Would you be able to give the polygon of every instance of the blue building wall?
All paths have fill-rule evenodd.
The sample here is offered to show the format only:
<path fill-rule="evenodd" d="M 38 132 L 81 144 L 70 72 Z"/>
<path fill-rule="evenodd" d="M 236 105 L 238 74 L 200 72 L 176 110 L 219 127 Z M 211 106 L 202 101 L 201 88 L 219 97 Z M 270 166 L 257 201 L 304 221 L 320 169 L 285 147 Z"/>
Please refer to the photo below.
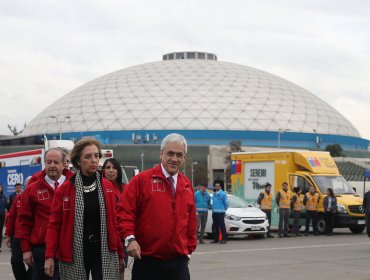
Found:
<path fill-rule="evenodd" d="M 141 139 L 138 143 L 145 143 L 144 139 L 148 135 L 150 140 L 146 143 L 153 143 L 153 136 L 157 136 L 157 143 L 160 143 L 167 134 L 175 132 L 184 135 L 190 145 L 228 145 L 233 140 L 239 140 L 245 146 L 278 147 L 278 142 L 279 132 L 275 131 L 247 131 L 215 130 L 148 130 L 136 131 L 99 131 L 62 133 L 62 139 L 79 139 L 88 136 L 93 136 L 104 144 L 133 144 L 133 134 L 135 138 L 140 135 Z M 369 140 L 357 137 L 311 133 L 289 132 L 280 133 L 280 147 L 316 149 L 324 149 L 329 144 L 340 144 L 344 150 L 367 150 L 369 146 Z M 46 136 L 50 139 L 58 139 L 60 134 L 50 134 Z"/>

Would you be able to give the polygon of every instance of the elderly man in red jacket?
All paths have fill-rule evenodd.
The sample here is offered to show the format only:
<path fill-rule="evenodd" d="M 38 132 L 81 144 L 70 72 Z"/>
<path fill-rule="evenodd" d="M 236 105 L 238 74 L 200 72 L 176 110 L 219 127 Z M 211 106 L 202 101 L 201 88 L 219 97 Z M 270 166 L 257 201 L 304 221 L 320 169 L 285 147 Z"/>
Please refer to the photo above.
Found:
<path fill-rule="evenodd" d="M 38 180 L 28 185 L 22 196 L 22 205 L 21 212 L 19 216 L 19 232 L 17 235 L 21 240 L 21 245 L 23 253 L 23 259 L 26 264 L 33 266 L 33 279 L 51 279 L 44 274 L 45 246 L 46 231 L 49 220 L 50 210 L 55 193 L 58 187 L 68 178 L 62 174 L 66 158 L 66 154 L 58 148 L 50 148 L 45 154 L 45 171 L 44 176 L 39 176 Z M 59 279 L 58 273 L 56 273 L 54 279 Z"/>
<path fill-rule="evenodd" d="M 161 164 L 143 172 L 134 177 L 126 187 L 119 203 L 118 224 L 121 237 L 125 242 L 128 254 L 135 259 L 132 274 L 132 280 L 160 279 L 165 280 L 185 280 L 190 279 L 188 265 L 190 257 L 196 246 L 196 234 L 197 222 L 193 188 L 189 179 L 179 172 L 185 161 L 187 150 L 187 144 L 185 138 L 178 134 L 169 134 L 162 140 L 160 155 Z"/>

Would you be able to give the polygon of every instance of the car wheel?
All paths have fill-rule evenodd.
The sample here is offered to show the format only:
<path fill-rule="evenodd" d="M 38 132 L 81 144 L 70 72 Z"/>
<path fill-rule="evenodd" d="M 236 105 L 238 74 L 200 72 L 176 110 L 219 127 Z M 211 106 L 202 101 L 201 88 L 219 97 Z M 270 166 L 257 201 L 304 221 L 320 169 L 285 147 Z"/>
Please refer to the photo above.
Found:
<path fill-rule="evenodd" d="M 265 238 L 265 234 L 254 234 L 251 236 L 255 239 L 264 239 Z"/>
<path fill-rule="evenodd" d="M 317 226 L 318 232 L 321 234 L 325 234 L 325 219 L 323 215 L 320 215 L 318 219 Z"/>
<path fill-rule="evenodd" d="M 355 234 L 359 234 L 363 232 L 366 226 L 364 225 L 355 225 L 357 226 L 353 226 L 349 227 L 350 231 Z"/>

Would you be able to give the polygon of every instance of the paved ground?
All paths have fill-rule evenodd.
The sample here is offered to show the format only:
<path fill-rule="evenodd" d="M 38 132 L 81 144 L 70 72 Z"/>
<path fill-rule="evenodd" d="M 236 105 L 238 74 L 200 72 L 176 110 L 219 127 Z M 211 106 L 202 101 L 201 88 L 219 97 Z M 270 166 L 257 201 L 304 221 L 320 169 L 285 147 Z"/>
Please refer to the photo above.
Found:
<path fill-rule="evenodd" d="M 209 239 L 205 245 L 198 245 L 198 249 L 193 255 L 190 266 L 192 280 L 247 279 L 261 280 L 270 279 L 296 279 L 345 280 L 349 279 L 364 280 L 370 280 L 370 240 L 366 234 L 354 235 L 346 230 L 337 230 L 336 235 L 331 237 L 323 236 L 314 236 L 290 238 L 281 238 L 254 240 L 238 238 L 231 239 L 226 245 L 216 244 L 209 244 Z M 6 248 L 0 255 L 0 280 L 14 279 L 9 264 L 10 252 Z M 130 271 L 127 270 L 126 279 L 130 279 Z"/>

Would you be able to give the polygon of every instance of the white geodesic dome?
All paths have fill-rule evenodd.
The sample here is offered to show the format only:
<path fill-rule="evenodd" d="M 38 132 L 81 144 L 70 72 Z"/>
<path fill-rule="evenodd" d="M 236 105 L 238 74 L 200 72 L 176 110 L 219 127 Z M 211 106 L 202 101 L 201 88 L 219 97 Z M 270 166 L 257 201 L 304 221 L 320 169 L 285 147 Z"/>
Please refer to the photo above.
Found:
<path fill-rule="evenodd" d="M 22 135 L 33 135 L 63 132 L 138 130 L 228 130 L 275 131 L 283 129 L 293 132 L 332 134 L 360 137 L 359 133 L 351 123 L 332 107 L 315 95 L 292 83 L 274 75 L 249 67 L 232 63 L 217 61 L 215 56 L 210 60 L 198 58 L 199 56 L 188 58 L 185 52 L 185 59 L 176 59 L 176 53 L 172 58 L 166 55 L 163 61 L 148 63 L 119 70 L 96 79 L 70 92 L 46 108 L 29 123 Z"/>

